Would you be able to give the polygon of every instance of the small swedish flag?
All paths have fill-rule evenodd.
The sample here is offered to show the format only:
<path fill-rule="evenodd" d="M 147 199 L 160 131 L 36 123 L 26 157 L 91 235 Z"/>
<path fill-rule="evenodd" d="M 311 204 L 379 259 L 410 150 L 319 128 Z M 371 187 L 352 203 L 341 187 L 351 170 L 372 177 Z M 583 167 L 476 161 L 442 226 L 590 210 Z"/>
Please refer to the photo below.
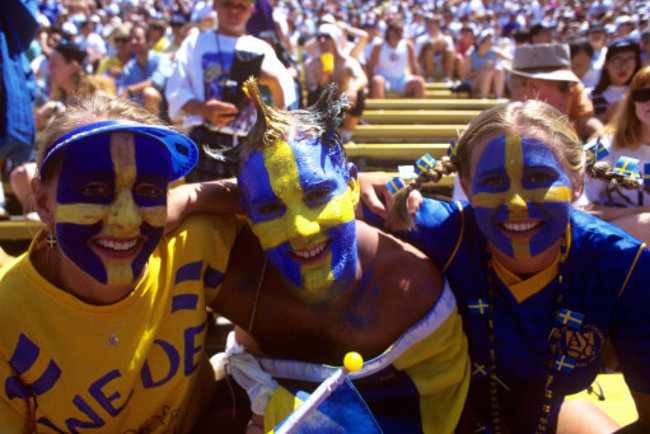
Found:
<path fill-rule="evenodd" d="M 395 177 L 386 184 L 388 188 L 392 195 L 394 195 L 398 192 L 406 187 L 406 186 L 402 179 L 398 177 Z"/>
<path fill-rule="evenodd" d="M 482 298 L 472 299 L 468 301 L 468 309 L 470 314 L 482 314 L 486 313 L 489 307 L 487 300 Z"/>
<path fill-rule="evenodd" d="M 557 314 L 556 321 L 564 325 L 568 325 L 570 327 L 575 329 L 579 329 L 581 325 L 584 318 L 584 315 L 578 312 L 572 311 L 568 309 L 561 309 L 561 311 Z"/>
<path fill-rule="evenodd" d="M 592 158 L 597 161 L 598 161 L 610 154 L 601 142 L 601 137 L 598 138 L 595 144 L 586 149 L 586 153 Z"/>
<path fill-rule="evenodd" d="M 430 154 L 426 153 L 426 154 L 417 160 L 415 166 L 415 170 L 416 174 L 420 175 L 425 172 L 426 172 L 434 166 L 436 161 Z"/>
<path fill-rule="evenodd" d="M 447 150 L 447 155 L 450 157 L 456 157 L 456 148 L 457 144 L 455 139 L 451 139 L 449 148 Z"/>
<path fill-rule="evenodd" d="M 485 376 L 488 374 L 486 366 L 480 363 L 474 361 L 472 370 L 471 375 L 480 378 Z"/>
<path fill-rule="evenodd" d="M 618 160 L 615 167 L 614 166 L 613 172 L 620 175 L 630 177 L 634 179 L 639 179 L 641 178 L 638 165 L 640 160 L 629 157 L 621 156 Z"/>
<path fill-rule="evenodd" d="M 644 185 L 646 186 L 650 186 L 650 163 L 644 163 Z"/>
<path fill-rule="evenodd" d="M 474 434 L 490 434 L 490 432 L 485 425 L 480 422 L 477 422 L 474 426 L 472 432 Z"/>
<path fill-rule="evenodd" d="M 575 368 L 576 362 L 573 358 L 561 354 L 557 356 L 554 365 L 554 369 L 559 372 L 571 372 Z"/>

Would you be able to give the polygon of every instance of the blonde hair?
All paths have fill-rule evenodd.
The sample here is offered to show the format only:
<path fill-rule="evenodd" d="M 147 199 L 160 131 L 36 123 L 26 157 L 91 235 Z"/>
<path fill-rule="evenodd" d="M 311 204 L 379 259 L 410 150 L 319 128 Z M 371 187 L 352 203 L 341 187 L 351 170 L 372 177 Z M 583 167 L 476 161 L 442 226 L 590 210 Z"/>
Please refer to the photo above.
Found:
<path fill-rule="evenodd" d="M 179 130 L 166 124 L 141 106 L 131 101 L 124 99 L 112 99 L 103 95 L 79 100 L 68 106 L 66 110 L 56 115 L 52 122 L 48 123 L 43 136 L 37 147 L 37 167 L 41 166 L 44 157 L 44 153 L 55 141 L 68 132 L 88 124 L 104 120 L 119 119 L 130 120 L 149 125 L 162 126 L 179 131 Z"/>
<path fill-rule="evenodd" d="M 583 187 L 585 170 L 590 176 L 617 182 L 627 188 L 636 188 L 639 183 L 611 173 L 609 166 L 605 163 L 597 163 L 585 154 L 580 140 L 569 119 L 547 103 L 536 100 L 528 100 L 524 102 L 512 102 L 500 105 L 484 111 L 471 121 L 467 128 L 459 138 L 454 157 L 444 157 L 432 168 L 415 179 L 396 195 L 394 204 L 389 211 L 389 220 L 393 227 L 401 229 L 408 229 L 412 227 L 412 219 L 407 210 L 406 200 L 411 190 L 420 189 L 425 182 L 438 182 L 442 176 L 456 172 L 464 179 L 470 179 L 471 159 L 476 146 L 485 142 L 486 138 L 513 134 L 517 135 L 536 136 L 553 149 L 571 180 L 575 192 Z"/>
<path fill-rule="evenodd" d="M 618 107 L 612 119 L 604 129 L 604 133 L 613 133 L 612 144 L 614 148 L 637 150 L 642 143 L 642 123 L 636 115 L 635 103 L 632 97 L 633 91 L 650 85 L 650 66 L 646 66 L 638 71 L 634 76 L 629 86 L 623 99 L 619 102 Z"/>

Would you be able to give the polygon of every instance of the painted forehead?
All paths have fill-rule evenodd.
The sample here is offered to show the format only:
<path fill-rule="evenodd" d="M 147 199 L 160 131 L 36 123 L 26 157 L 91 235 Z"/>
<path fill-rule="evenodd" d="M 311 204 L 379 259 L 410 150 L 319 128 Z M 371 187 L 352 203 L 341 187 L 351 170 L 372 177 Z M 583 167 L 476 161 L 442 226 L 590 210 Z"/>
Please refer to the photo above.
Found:
<path fill-rule="evenodd" d="M 519 162 L 515 156 L 511 155 L 511 151 L 516 148 L 521 149 L 523 159 L 520 163 L 522 168 L 527 167 L 547 166 L 551 165 L 560 171 L 565 172 L 564 168 L 551 146 L 536 138 L 512 135 L 508 136 L 502 136 L 492 140 L 486 146 L 482 154 L 476 167 L 476 171 L 485 171 L 502 169 L 508 166 L 517 165 Z"/>
<path fill-rule="evenodd" d="M 264 150 L 253 153 L 244 165 L 240 174 L 240 181 L 248 186 L 251 190 L 256 192 L 255 196 L 271 192 L 271 178 L 283 177 L 288 178 L 294 177 L 297 181 L 295 188 L 305 189 L 330 177 L 334 174 L 344 175 L 344 160 L 340 150 L 328 145 L 320 138 L 299 136 L 285 141 L 279 140 L 273 145 Z"/>
<path fill-rule="evenodd" d="M 114 185 L 115 179 L 127 170 L 135 169 L 135 175 L 138 180 L 165 184 L 171 165 L 168 153 L 159 143 L 149 137 L 128 133 L 118 132 L 118 133 L 94 135 L 69 145 L 63 155 L 62 167 L 59 177 L 60 181 L 66 184 L 70 182 L 80 183 L 96 181 L 102 181 Z M 82 201 L 82 197 L 78 191 L 66 191 L 59 189 L 58 198 L 60 203 Z"/>

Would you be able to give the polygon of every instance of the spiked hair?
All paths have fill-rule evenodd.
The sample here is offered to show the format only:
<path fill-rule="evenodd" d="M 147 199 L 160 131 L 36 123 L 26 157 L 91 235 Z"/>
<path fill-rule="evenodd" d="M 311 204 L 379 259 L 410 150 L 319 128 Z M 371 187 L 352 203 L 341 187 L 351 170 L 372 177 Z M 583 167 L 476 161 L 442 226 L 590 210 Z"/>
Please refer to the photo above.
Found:
<path fill-rule="evenodd" d="M 337 97 L 337 87 L 333 85 L 328 86 L 316 103 L 306 109 L 289 111 L 282 110 L 268 106 L 262 100 L 256 79 L 251 77 L 243 85 L 244 92 L 253 102 L 257 110 L 257 118 L 255 124 L 243 141 L 240 153 L 240 168 L 252 153 L 263 150 L 273 145 L 279 140 L 286 140 L 292 137 L 299 138 L 311 138 L 318 139 L 330 148 L 330 155 L 336 157 L 334 161 L 344 166 L 345 160 L 345 153 L 337 130 L 342 123 L 345 115 L 344 109 L 348 107 L 347 98 L 343 95 Z"/>

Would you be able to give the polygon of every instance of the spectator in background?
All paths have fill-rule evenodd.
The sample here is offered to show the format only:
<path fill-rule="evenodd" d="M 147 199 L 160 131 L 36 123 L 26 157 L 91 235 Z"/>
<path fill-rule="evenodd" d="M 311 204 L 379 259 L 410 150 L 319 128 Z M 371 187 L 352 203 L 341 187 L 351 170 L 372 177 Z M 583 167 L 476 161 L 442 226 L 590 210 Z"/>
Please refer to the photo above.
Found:
<path fill-rule="evenodd" d="M 508 82 L 512 101 L 523 101 L 529 99 L 537 99 L 548 103 L 570 118 L 581 138 L 586 138 L 602 128 L 603 124 L 594 116 L 594 109 L 579 78 L 570 70 L 570 51 L 567 44 L 538 44 L 521 46 L 516 48 L 512 65 L 510 69 L 511 76 Z"/>
<path fill-rule="evenodd" d="M 38 29 L 38 24 L 36 18 L 37 10 L 35 1 L 22 0 L 7 2 L 0 9 L 0 166 L 4 167 L 9 159 L 16 165 L 28 160 L 33 152 L 35 137 L 35 127 L 32 109 L 35 95 L 35 84 L 33 74 L 26 56 L 25 52 L 34 38 Z M 0 219 L 7 219 L 9 215 L 5 208 L 5 197 L 3 188 L 0 183 Z"/>
<path fill-rule="evenodd" d="M 641 35 L 641 53 L 640 53 L 643 66 L 647 66 L 650 65 L 650 30 L 645 30 Z"/>
<path fill-rule="evenodd" d="M 111 77 L 115 80 L 119 80 L 122 76 L 123 69 L 133 55 L 132 47 L 129 41 L 131 26 L 128 22 L 115 27 L 109 37 L 109 41 L 115 51 L 115 56 L 106 57 L 101 61 L 95 74 L 105 74 Z"/>
<path fill-rule="evenodd" d="M 282 108 L 295 102 L 296 98 L 292 79 L 287 70 L 278 59 L 271 46 L 257 38 L 245 34 L 245 26 L 254 9 L 254 2 L 249 0 L 215 0 L 214 6 L 219 22 L 218 31 L 190 35 L 177 52 L 166 91 L 171 119 L 188 128 L 190 137 L 199 145 L 200 151 L 199 161 L 196 167 L 186 178 L 191 182 L 230 177 L 235 175 L 239 139 L 249 131 L 255 119 L 255 109 L 245 97 L 240 85 L 252 75 L 259 77 L 260 83 L 266 86 L 275 105 Z"/>
<path fill-rule="evenodd" d="M 510 11 L 508 14 L 508 22 L 503 25 L 501 35 L 503 37 L 511 37 L 516 31 L 524 29 L 518 19 L 518 13 L 515 11 Z"/>
<path fill-rule="evenodd" d="M 532 26 L 529 31 L 531 44 L 547 44 L 552 42 L 552 26 L 546 22 L 542 21 Z"/>
<path fill-rule="evenodd" d="M 589 70 L 594 56 L 594 52 L 592 47 L 589 43 L 586 38 L 578 38 L 569 43 L 571 62 L 571 69 L 581 81 Z"/>
<path fill-rule="evenodd" d="M 424 79 L 418 75 L 419 66 L 413 43 L 409 40 L 403 38 L 403 21 L 399 18 L 393 18 L 388 20 L 383 43 L 374 45 L 368 65 L 368 70 L 371 77 L 370 88 L 370 94 L 372 98 L 384 98 L 388 92 L 395 92 L 407 97 L 418 98 L 424 98 Z"/>
<path fill-rule="evenodd" d="M 148 26 L 143 23 L 135 23 L 131 29 L 129 43 L 135 57 L 130 60 L 125 66 L 119 84 L 121 91 L 121 97 L 131 99 L 142 105 L 153 114 L 158 115 L 160 111 L 164 91 L 167 80 L 172 72 L 170 59 L 164 54 L 150 49 L 148 39 L 150 35 Z"/>
<path fill-rule="evenodd" d="M 608 47 L 604 65 L 598 82 L 590 94 L 594 107 L 596 116 L 604 123 L 607 123 L 612 117 L 616 109 L 616 105 L 624 96 L 628 86 L 631 81 L 634 74 L 641 68 L 640 51 L 639 45 L 633 38 L 621 38 L 611 42 Z"/>
<path fill-rule="evenodd" d="M 425 16 L 425 25 L 426 33 L 415 39 L 415 50 L 420 66 L 420 71 L 427 82 L 432 82 L 440 78 L 444 83 L 450 84 L 453 72 L 454 62 L 454 44 L 452 38 L 446 35 L 441 32 L 441 16 L 428 13 Z"/>
<path fill-rule="evenodd" d="M 79 30 L 80 33 L 76 40 L 80 47 L 86 51 L 89 55 L 88 62 L 88 72 L 93 73 L 98 66 L 100 61 L 107 54 L 106 46 L 104 41 L 99 34 L 95 33 L 95 27 L 97 22 L 99 22 L 99 18 L 96 14 L 85 19 L 80 23 Z"/>
<path fill-rule="evenodd" d="M 475 42 L 475 37 L 474 28 L 470 23 L 462 27 L 459 34 L 455 48 L 455 56 L 454 54 L 455 64 L 454 68 L 456 76 L 462 83 L 466 77 L 465 65 L 467 61 L 467 54 L 473 49 Z"/>
<path fill-rule="evenodd" d="M 365 90 L 368 84 L 367 76 L 356 59 L 341 52 L 341 46 L 343 34 L 339 27 L 333 24 L 322 24 L 318 30 L 318 38 L 321 55 L 308 60 L 305 66 L 305 80 L 308 91 L 308 99 L 307 104 L 310 106 L 315 103 L 329 84 L 333 83 L 337 85 L 339 93 L 344 93 L 347 98 L 349 105 L 341 131 L 341 139 L 344 144 L 351 142 L 354 130 L 363 112 L 365 97 Z"/>
<path fill-rule="evenodd" d="M 174 59 L 176 51 L 178 50 L 181 44 L 187 36 L 188 25 L 187 19 L 182 15 L 175 15 L 171 17 L 169 24 L 170 24 L 172 38 L 170 43 L 164 51 L 170 58 L 172 60 Z"/>
<path fill-rule="evenodd" d="M 47 126 L 53 117 L 66 110 L 66 106 L 81 98 L 96 96 L 114 97 L 116 92 L 113 79 L 107 76 L 93 75 L 88 74 L 85 67 L 87 54 L 77 43 L 63 43 L 58 45 L 51 54 L 49 60 L 50 94 L 50 100 L 37 109 L 34 117 L 36 128 L 40 130 Z M 18 166 L 11 172 L 10 181 L 14 194 L 22 206 L 28 220 L 37 220 L 36 207 L 31 188 L 31 180 L 35 177 L 36 166 L 33 162 L 34 156 L 31 157 L 32 162 L 27 162 Z"/>
<path fill-rule="evenodd" d="M 631 16 L 627 15 L 622 15 L 617 17 L 615 21 L 616 30 L 616 34 L 615 36 L 617 39 L 622 38 L 630 37 L 635 29 L 636 25 L 635 20 Z"/>
<path fill-rule="evenodd" d="M 168 48 L 171 43 L 166 36 L 167 26 L 167 22 L 163 19 L 153 19 L 148 23 L 149 31 L 148 42 L 152 50 L 159 52 L 164 52 Z"/>
<path fill-rule="evenodd" d="M 631 157 L 644 162 L 650 162 L 650 67 L 645 67 L 635 75 L 613 118 L 597 138 L 586 146 L 592 146 L 596 140 L 600 140 L 610 154 L 603 159 L 613 167 L 621 156 Z M 640 240 L 650 245 L 650 190 L 634 190 L 624 189 L 620 185 L 586 177 L 584 193 L 577 204 L 589 212 L 624 229 Z M 648 176 L 649 172 L 643 172 L 642 176 Z M 643 167 L 638 168 L 643 171 Z"/>
<path fill-rule="evenodd" d="M 599 79 L 602 68 L 604 64 L 607 51 L 606 36 L 605 28 L 603 24 L 599 22 L 594 22 L 589 27 L 587 34 L 587 39 L 590 45 L 592 46 L 594 54 L 590 69 L 588 71 L 582 79 L 585 87 L 589 89 L 595 87 Z"/>
<path fill-rule="evenodd" d="M 494 31 L 490 29 L 484 29 L 477 39 L 474 47 L 468 55 L 468 60 L 465 65 L 465 78 L 471 82 L 472 92 L 485 100 L 492 91 L 496 98 L 502 98 L 505 85 L 505 72 L 501 64 L 496 52 L 493 48 L 494 36 Z"/>

